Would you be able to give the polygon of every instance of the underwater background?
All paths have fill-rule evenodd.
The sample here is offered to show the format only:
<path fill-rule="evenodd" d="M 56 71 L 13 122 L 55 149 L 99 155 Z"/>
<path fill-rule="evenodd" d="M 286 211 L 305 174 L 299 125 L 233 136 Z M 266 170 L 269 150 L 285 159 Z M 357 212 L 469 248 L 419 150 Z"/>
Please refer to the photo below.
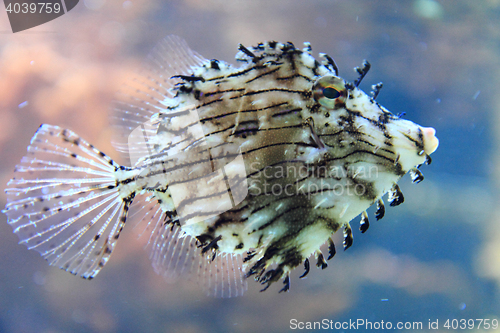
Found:
<path fill-rule="evenodd" d="M 359 218 L 352 222 L 354 245 L 345 252 L 339 251 L 326 270 L 313 269 L 306 279 L 299 279 L 300 267 L 291 274 L 291 292 L 278 294 L 280 282 L 261 294 L 261 286 L 250 279 L 248 292 L 242 297 L 227 299 L 208 298 L 190 281 L 166 281 L 154 273 L 138 231 L 128 224 L 110 261 L 95 279 L 89 282 L 48 265 L 38 253 L 20 245 L 4 214 L 0 214 L 0 332 L 9 332 L 279 332 L 292 331 L 291 319 L 297 322 L 366 320 L 373 322 L 423 322 L 423 331 L 444 332 L 465 331 L 442 326 L 449 319 L 500 319 L 500 0 L 412 0 L 405 1 L 263 0 L 182 0 L 82 0 L 74 9 L 56 20 L 13 35 L 3 5 L 0 11 L 0 184 L 7 183 L 41 122 L 69 128 L 120 162 L 111 144 L 112 132 L 108 117 L 114 94 L 125 80 L 131 77 L 156 43 L 168 34 L 180 35 L 196 51 L 208 59 L 216 58 L 233 63 L 238 43 L 248 46 L 267 40 L 290 41 L 299 47 L 306 41 L 311 43 L 315 57 L 321 51 L 335 58 L 342 78 L 353 81 L 357 76 L 353 69 L 367 59 L 373 66 L 360 87 L 367 92 L 378 81 L 385 83 L 377 101 L 396 114 L 405 112 L 404 118 L 436 129 L 440 144 L 431 165 L 421 168 L 426 180 L 413 186 L 407 174 L 400 183 L 406 202 L 396 208 L 386 206 L 386 216 L 376 223 L 371 209 L 372 225 L 364 235 L 359 232 Z M 491 332 L 500 330 L 477 328 L 478 320 L 469 332 Z M 439 330 L 429 330 L 428 322 L 439 321 Z M 0 206 L 4 208 L 6 197 L 1 191 Z M 340 245 L 340 233 L 333 238 Z"/>

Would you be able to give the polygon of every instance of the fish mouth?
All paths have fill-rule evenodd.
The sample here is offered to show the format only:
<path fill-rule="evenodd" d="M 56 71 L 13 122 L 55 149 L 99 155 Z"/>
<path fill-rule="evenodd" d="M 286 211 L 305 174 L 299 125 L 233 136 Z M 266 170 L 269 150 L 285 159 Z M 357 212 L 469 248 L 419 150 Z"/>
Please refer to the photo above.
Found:
<path fill-rule="evenodd" d="M 423 135 L 424 149 L 425 153 L 428 155 L 432 154 L 438 147 L 439 145 L 439 140 L 435 135 L 436 131 L 434 128 L 430 127 L 420 127 L 420 129 Z"/>

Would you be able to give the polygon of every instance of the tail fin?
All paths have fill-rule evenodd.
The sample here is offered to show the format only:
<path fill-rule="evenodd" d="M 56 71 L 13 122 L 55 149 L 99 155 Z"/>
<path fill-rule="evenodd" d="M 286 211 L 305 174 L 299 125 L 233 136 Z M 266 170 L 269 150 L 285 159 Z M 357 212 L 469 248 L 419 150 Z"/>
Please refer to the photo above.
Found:
<path fill-rule="evenodd" d="M 107 262 L 126 221 L 128 209 L 133 199 L 133 194 L 124 199 L 120 197 L 117 182 L 114 174 L 120 167 L 107 156 L 79 137 L 73 132 L 56 126 L 42 125 L 32 139 L 27 154 L 15 168 L 15 177 L 8 182 L 6 207 L 3 211 L 8 217 L 8 222 L 20 238 L 20 242 L 37 251 L 52 265 L 56 265 L 65 270 L 88 279 L 93 278 Z"/>

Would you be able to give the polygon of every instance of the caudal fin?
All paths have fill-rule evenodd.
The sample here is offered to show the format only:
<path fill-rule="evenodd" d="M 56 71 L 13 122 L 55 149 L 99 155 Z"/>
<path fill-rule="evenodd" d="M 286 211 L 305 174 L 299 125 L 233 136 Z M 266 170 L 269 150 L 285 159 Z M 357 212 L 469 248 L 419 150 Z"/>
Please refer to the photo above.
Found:
<path fill-rule="evenodd" d="M 134 195 L 124 199 L 120 197 L 114 173 L 121 168 L 107 156 L 79 137 L 73 132 L 56 126 L 42 125 L 32 139 L 27 154 L 16 167 L 15 176 L 8 184 L 6 191 L 7 203 L 4 212 L 8 217 L 8 222 L 20 239 L 20 243 L 27 245 L 28 249 L 36 250 L 52 265 L 56 265 L 65 270 L 88 279 L 93 278 L 107 262 L 125 223 L 129 207 Z"/>

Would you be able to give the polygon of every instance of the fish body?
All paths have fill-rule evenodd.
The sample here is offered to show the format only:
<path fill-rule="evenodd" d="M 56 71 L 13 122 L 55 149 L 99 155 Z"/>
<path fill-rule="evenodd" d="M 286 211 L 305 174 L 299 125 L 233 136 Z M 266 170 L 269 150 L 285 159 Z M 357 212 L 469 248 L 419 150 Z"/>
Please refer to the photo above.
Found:
<path fill-rule="evenodd" d="M 369 225 L 366 208 L 377 204 L 376 218 L 380 220 L 385 210 L 381 196 L 388 193 L 391 207 L 405 200 L 396 182 L 410 170 L 414 182 L 424 179 L 417 167 L 430 161 L 429 155 L 439 146 L 434 129 L 423 127 L 394 115 L 375 101 L 380 85 L 369 96 L 357 87 L 370 67 L 368 63 L 357 69 L 360 78 L 351 84 L 339 77 L 336 63 L 325 54 L 320 62 L 313 57 L 308 42 L 302 50 L 289 43 L 266 42 L 250 48 L 240 45 L 236 58 L 241 66 L 235 67 L 222 61 L 205 59 L 193 51 L 178 37 L 169 37 L 153 51 L 143 78 L 125 90 L 114 111 L 122 130 L 122 143 L 116 146 L 130 156 L 131 166 L 119 165 L 72 132 L 55 126 L 41 125 L 7 190 L 8 202 L 4 211 L 21 241 L 42 254 L 50 263 L 86 278 L 93 278 L 109 259 L 131 208 L 136 207 L 150 232 L 151 257 L 156 271 L 166 275 L 173 271 L 196 271 L 205 281 L 212 293 L 222 296 L 241 294 L 245 288 L 245 278 L 252 276 L 266 287 L 283 278 L 285 292 L 290 288 L 289 272 L 303 263 L 309 272 L 309 257 L 315 256 L 318 268 L 328 266 L 319 246 L 329 243 L 329 260 L 336 252 L 331 236 L 340 228 L 344 234 L 344 250 L 352 244 L 351 220 L 361 214 L 361 231 L 365 232 Z"/>

